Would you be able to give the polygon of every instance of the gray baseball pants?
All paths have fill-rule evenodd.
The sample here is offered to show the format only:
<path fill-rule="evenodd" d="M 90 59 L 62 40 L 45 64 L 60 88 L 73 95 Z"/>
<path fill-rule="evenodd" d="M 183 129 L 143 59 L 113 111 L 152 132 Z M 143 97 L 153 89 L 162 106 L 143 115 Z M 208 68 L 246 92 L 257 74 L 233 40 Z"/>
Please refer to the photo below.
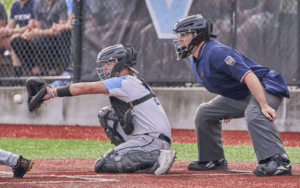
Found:
<path fill-rule="evenodd" d="M 196 132 L 197 136 L 198 156 L 198 161 L 210 161 L 222 159 L 225 159 L 223 146 L 221 120 L 225 119 L 245 117 L 247 123 L 248 129 L 258 162 L 280 153 L 286 153 L 278 132 L 276 125 L 271 121 L 266 118 L 262 112 L 260 107 L 253 95 L 249 93 L 245 99 L 239 100 L 230 99 L 222 96 L 218 96 L 207 103 L 201 104 L 196 111 L 195 120 Z M 265 90 L 266 99 L 268 103 L 273 109 L 277 110 L 281 103 L 283 98 L 275 95 Z"/>
<path fill-rule="evenodd" d="M 13 167 L 17 165 L 17 163 L 19 156 L 10 152 L 0 149 L 0 164 L 10 166 L 8 167 Z"/>
<path fill-rule="evenodd" d="M 117 154 L 121 156 L 129 151 L 136 150 L 147 152 L 149 152 L 160 149 L 168 149 L 170 148 L 170 144 L 165 141 L 158 138 L 159 133 L 150 133 L 150 135 L 142 135 L 130 136 L 131 138 L 123 143 L 119 145 L 115 148 L 114 149 Z"/>
<path fill-rule="evenodd" d="M 158 138 L 160 134 L 161 133 L 149 133 L 149 135 L 127 135 L 122 128 L 120 124 L 116 127 L 116 130 L 123 138 L 125 142 L 119 145 L 115 148 L 114 149 L 117 154 L 121 156 L 129 151 L 137 150 L 146 152 L 150 152 L 154 150 L 161 149 L 168 149 L 171 147 L 169 143 L 165 141 Z M 113 127 L 114 122 L 112 120 L 108 120 L 107 122 L 110 127 Z"/>

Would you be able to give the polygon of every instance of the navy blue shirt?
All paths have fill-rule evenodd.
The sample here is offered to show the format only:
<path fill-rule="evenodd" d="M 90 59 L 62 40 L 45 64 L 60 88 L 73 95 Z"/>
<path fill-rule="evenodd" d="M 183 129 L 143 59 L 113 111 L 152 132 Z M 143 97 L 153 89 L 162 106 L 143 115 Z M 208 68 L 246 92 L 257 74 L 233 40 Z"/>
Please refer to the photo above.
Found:
<path fill-rule="evenodd" d="M 250 91 L 244 81 L 245 76 L 252 71 L 257 76 L 264 88 L 275 95 L 289 98 L 290 95 L 282 75 L 275 72 L 254 62 L 239 52 L 214 40 L 207 40 L 199 50 L 199 54 L 197 59 L 192 56 L 189 57 L 191 67 L 197 80 L 209 91 L 232 99 L 239 100 L 244 99 Z"/>
<path fill-rule="evenodd" d="M 28 0 L 22 7 L 19 1 L 14 2 L 14 4 L 12 5 L 10 18 L 15 20 L 18 25 L 19 23 L 19 27 L 23 27 L 27 25 L 30 19 L 35 19 L 33 10 L 34 4 L 34 0 Z"/>

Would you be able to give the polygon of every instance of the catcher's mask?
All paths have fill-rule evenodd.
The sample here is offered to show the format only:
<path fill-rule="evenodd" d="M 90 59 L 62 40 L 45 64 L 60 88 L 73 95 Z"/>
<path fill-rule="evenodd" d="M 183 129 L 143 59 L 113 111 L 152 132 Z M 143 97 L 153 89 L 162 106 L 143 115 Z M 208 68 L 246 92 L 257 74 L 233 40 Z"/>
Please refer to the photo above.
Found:
<path fill-rule="evenodd" d="M 133 47 L 120 44 L 118 44 L 106 48 L 99 52 L 97 59 L 97 68 L 96 68 L 98 76 L 99 76 L 101 80 L 106 80 L 106 79 L 114 77 L 118 77 L 120 72 L 125 68 L 128 68 L 133 71 L 133 73 L 137 74 L 138 72 L 132 67 L 136 65 L 137 61 L 137 53 L 134 49 Z"/>
<path fill-rule="evenodd" d="M 174 27 L 173 28 L 173 33 L 177 35 L 177 39 L 173 40 L 177 55 L 177 60 L 179 60 L 188 57 L 202 41 L 204 41 L 210 39 L 211 37 L 216 38 L 217 36 L 212 34 L 213 30 L 213 25 L 209 19 L 204 19 L 201 14 L 197 14 L 197 15 L 188 16 L 188 17 L 181 19 L 175 23 Z"/>

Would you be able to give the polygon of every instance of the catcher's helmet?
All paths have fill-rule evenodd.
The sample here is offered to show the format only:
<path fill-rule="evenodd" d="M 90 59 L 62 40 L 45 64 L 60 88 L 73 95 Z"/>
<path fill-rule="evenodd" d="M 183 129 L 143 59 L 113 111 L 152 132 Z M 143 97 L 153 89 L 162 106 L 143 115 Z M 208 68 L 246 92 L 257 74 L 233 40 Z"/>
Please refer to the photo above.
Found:
<path fill-rule="evenodd" d="M 190 44 L 184 44 L 180 43 L 178 39 L 174 39 L 174 43 L 177 55 L 177 60 L 179 60 L 188 57 L 193 51 L 202 41 L 210 39 L 210 37 L 212 37 L 216 38 L 217 36 L 212 34 L 213 30 L 213 25 L 209 19 L 204 19 L 201 14 L 197 14 L 195 15 L 189 16 L 179 20 L 175 24 L 173 28 L 173 33 L 179 35 L 181 35 L 187 33 L 193 33 L 193 35 L 189 43 Z"/>
<path fill-rule="evenodd" d="M 136 65 L 137 61 L 137 53 L 134 49 L 133 47 L 120 44 L 118 44 L 106 48 L 99 52 L 96 62 L 100 65 L 96 68 L 98 76 L 99 76 L 101 80 L 103 80 L 114 77 L 118 77 L 120 71 L 124 69 L 124 68 L 128 68 L 134 72 L 135 73 L 139 73 L 132 67 Z M 110 67 L 110 72 L 108 73 L 104 70 L 105 62 L 110 63 L 108 62 L 112 60 L 114 60 L 114 62 L 113 67 Z"/>

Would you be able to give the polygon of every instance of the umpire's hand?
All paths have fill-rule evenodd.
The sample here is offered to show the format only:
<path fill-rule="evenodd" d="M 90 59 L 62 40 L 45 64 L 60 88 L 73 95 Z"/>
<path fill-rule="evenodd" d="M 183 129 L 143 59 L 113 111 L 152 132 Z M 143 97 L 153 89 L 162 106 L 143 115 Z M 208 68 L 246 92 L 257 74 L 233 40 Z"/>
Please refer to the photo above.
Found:
<path fill-rule="evenodd" d="M 262 113 L 271 121 L 275 121 L 276 117 L 276 110 L 275 110 L 271 107 L 268 105 L 264 105 L 266 106 L 262 107 Z"/>

